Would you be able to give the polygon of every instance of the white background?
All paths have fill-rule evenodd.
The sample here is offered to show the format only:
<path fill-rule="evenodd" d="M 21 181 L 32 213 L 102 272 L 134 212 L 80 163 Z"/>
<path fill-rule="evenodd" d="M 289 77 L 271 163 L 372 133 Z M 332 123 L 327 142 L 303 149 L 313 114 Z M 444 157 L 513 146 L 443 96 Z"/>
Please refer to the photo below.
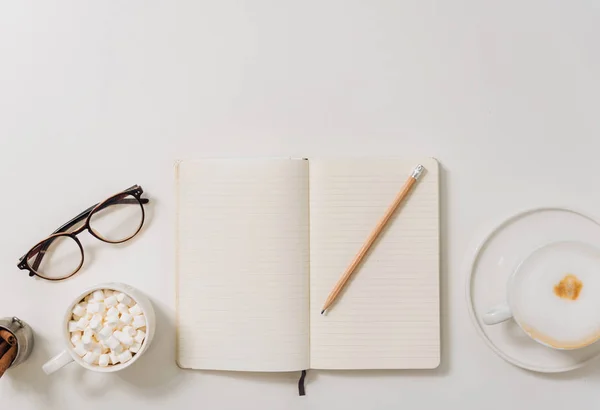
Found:
<path fill-rule="evenodd" d="M 0 379 L 0 399 L 2 409 L 76 409 L 175 408 L 179 409 L 430 408 L 591 408 L 600 397 L 600 364 L 563 375 L 538 375 L 518 369 L 500 360 L 481 342 L 468 317 L 464 293 L 464 259 L 472 243 L 492 224 L 513 213 L 532 206 L 566 205 L 599 215 L 600 137 L 600 7 L 598 1 L 360 1 L 356 0 L 254 1 L 6 1 L 0 4 L 0 316 L 18 315 L 35 327 L 37 348 L 28 362 Z M 436 156 L 443 166 L 442 366 L 435 371 L 309 372 L 306 397 L 297 397 L 297 374 L 240 374 L 178 370 L 174 359 L 173 160 L 209 156 L 383 156 Z M 85 286 L 118 279 L 146 291 L 156 306 L 159 329 L 151 350 L 138 363 L 120 374 L 96 375 L 71 365 L 49 378 L 41 372 L 42 363 L 61 349 L 60 326 L 64 309 Z M 35 280 L 15 268 L 19 255 L 88 205 L 135 183 L 142 184 L 152 201 L 150 221 L 136 240 L 121 248 L 86 239 L 87 264 L 78 276 L 60 284 Z"/>

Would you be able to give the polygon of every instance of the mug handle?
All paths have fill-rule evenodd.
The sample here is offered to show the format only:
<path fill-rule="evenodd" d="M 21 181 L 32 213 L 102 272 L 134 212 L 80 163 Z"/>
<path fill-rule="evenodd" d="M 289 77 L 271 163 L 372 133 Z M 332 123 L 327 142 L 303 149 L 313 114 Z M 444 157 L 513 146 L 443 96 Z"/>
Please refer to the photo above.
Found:
<path fill-rule="evenodd" d="M 70 363 L 74 361 L 74 360 L 66 349 L 44 364 L 42 368 L 45 373 L 49 375 L 55 372 Z"/>
<path fill-rule="evenodd" d="M 512 313 L 508 305 L 504 304 L 498 305 L 493 307 L 486 313 L 482 316 L 483 322 L 487 325 L 493 325 L 498 324 L 507 320 L 513 317 Z"/>

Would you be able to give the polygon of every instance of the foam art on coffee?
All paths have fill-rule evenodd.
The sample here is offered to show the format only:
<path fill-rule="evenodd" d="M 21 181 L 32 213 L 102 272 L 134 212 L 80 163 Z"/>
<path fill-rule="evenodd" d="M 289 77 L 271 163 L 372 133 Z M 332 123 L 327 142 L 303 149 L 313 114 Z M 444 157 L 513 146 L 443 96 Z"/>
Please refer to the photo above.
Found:
<path fill-rule="evenodd" d="M 567 274 L 559 283 L 554 286 L 554 293 L 559 297 L 564 299 L 573 300 L 577 300 L 581 291 L 583 284 L 575 275 L 571 274 Z"/>
<path fill-rule="evenodd" d="M 514 316 L 525 331 L 533 338 L 544 344 L 561 349 L 573 349 L 587 346 L 600 338 L 600 255 L 596 249 L 582 244 L 572 243 L 573 249 L 568 249 L 571 245 L 563 243 L 559 249 L 548 249 L 527 259 L 519 268 L 519 274 L 512 277 L 515 282 L 510 295 Z"/>

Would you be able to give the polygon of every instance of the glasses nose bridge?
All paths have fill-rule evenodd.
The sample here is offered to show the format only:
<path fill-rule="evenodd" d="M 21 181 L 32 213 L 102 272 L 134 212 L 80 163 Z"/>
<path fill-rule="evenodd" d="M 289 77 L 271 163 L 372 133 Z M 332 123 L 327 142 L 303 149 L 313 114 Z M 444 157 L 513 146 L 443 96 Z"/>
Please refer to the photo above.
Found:
<path fill-rule="evenodd" d="M 88 228 L 87 219 L 86 222 L 76 229 L 70 232 L 71 235 L 76 236 L 85 231 L 89 229 Z"/>

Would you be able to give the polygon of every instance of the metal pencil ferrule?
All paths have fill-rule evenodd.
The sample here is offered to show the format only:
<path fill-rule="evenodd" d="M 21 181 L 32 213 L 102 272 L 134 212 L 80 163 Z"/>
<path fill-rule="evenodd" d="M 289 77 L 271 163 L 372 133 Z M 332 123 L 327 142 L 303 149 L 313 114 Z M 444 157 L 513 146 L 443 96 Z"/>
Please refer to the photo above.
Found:
<path fill-rule="evenodd" d="M 420 164 L 416 166 L 416 167 L 411 174 L 411 177 L 415 179 L 417 181 L 422 174 L 424 170 L 424 167 Z"/>

